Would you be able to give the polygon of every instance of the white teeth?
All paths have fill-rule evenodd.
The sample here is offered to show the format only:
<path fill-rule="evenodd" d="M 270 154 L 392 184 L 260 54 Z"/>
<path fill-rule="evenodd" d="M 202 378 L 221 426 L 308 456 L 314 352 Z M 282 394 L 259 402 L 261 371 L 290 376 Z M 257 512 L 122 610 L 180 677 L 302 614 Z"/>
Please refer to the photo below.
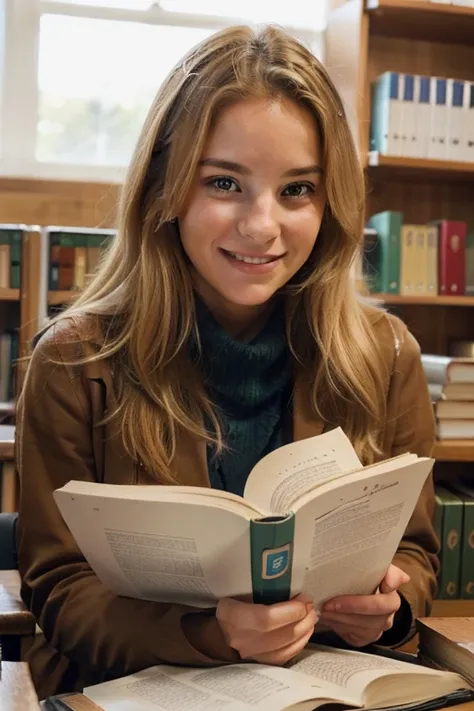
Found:
<path fill-rule="evenodd" d="M 228 252 L 230 255 L 239 261 L 250 264 L 265 264 L 274 261 L 272 257 L 261 258 L 255 257 L 245 257 L 232 252 Z"/>

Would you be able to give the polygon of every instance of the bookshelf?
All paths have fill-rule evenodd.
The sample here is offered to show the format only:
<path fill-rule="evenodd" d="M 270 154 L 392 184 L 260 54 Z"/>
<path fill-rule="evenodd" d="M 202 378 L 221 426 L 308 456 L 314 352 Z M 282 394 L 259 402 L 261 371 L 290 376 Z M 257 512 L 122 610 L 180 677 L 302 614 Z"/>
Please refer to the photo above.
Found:
<path fill-rule="evenodd" d="M 435 445 L 434 456 L 437 461 L 444 462 L 474 462 L 474 440 L 445 440 L 441 441 L 437 441 Z"/>
<path fill-rule="evenodd" d="M 407 295 L 375 293 L 370 295 L 372 298 L 385 304 L 400 305 L 414 305 L 437 306 L 452 306 L 457 307 L 474 306 L 474 297 L 468 296 L 446 296 L 438 295 L 434 296 L 424 295 Z"/>
<path fill-rule="evenodd" d="M 452 161 L 446 161 L 423 158 L 414 158 L 382 155 L 377 152 L 370 152 L 368 158 L 368 165 L 372 176 L 378 178 L 385 177 L 389 179 L 398 177 L 407 180 L 417 180 L 428 175 L 430 180 L 444 181 L 469 182 L 474 183 L 474 164 L 468 162 Z"/>
<path fill-rule="evenodd" d="M 44 241 L 41 228 L 30 225 L 60 225 L 95 228 L 113 226 L 119 191 L 119 186 L 100 183 L 89 183 L 11 178 L 0 178 L 0 223 L 29 225 L 23 233 L 22 244 L 20 289 L 0 289 L 0 332 L 6 328 L 18 329 L 20 359 L 28 355 L 30 342 L 39 329 L 46 307 L 45 300 L 50 301 L 51 305 L 65 303 L 75 296 L 77 292 L 51 292 L 51 296 L 47 299 L 47 280 L 44 253 Z M 0 474 L 1 510 L 6 511 L 17 511 L 18 485 L 12 462 L 13 452 L 13 439 L 7 432 L 7 422 L 14 421 L 14 403 L 0 403 L 0 454 Z M 17 386 L 22 384 L 26 362 L 19 360 Z"/>
<path fill-rule="evenodd" d="M 74 300 L 74 298 L 78 296 L 78 292 L 73 290 L 49 290 L 48 293 L 48 306 L 58 306 L 69 303 Z"/>
<path fill-rule="evenodd" d="M 460 79 L 474 82 L 474 8 L 416 0 L 331 0 L 326 37 L 325 64 L 344 101 L 365 171 L 367 191 L 366 216 L 388 210 L 402 212 L 405 224 L 424 224 L 440 218 L 464 221 L 474 228 L 474 163 L 391 156 L 368 151 L 371 115 L 371 84 L 385 71 Z M 446 354 L 452 340 L 474 340 L 474 296 L 407 296 L 384 294 L 375 294 L 370 296 L 382 303 L 406 323 L 426 353 Z M 470 471 L 470 463 L 474 461 L 474 439 L 437 441 L 434 452 L 436 480 L 454 480 L 459 471 Z M 474 600 L 438 600 L 435 605 L 435 614 L 449 615 L 474 615 Z"/>
<path fill-rule="evenodd" d="M 370 19 L 370 31 L 376 35 L 396 36 L 445 42 L 450 41 L 469 44 L 474 36 L 474 8 L 416 0 L 367 0 L 367 13 Z"/>
<path fill-rule="evenodd" d="M 11 302 L 11 301 L 15 302 L 20 300 L 20 289 L 6 288 L 0 288 L 0 302 Z"/>

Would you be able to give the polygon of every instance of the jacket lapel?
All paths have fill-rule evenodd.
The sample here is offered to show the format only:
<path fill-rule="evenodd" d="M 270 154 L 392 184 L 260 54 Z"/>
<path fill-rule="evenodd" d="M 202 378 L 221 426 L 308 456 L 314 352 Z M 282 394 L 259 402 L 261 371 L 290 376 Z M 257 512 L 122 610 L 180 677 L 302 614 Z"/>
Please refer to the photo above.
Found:
<path fill-rule="evenodd" d="M 210 483 L 207 462 L 207 447 L 206 442 L 200 440 L 195 436 L 183 430 L 178 433 L 176 452 L 171 463 L 171 468 L 176 480 L 179 481 L 179 485 L 190 486 L 210 487 Z"/>
<path fill-rule="evenodd" d="M 323 420 L 312 410 L 307 396 L 308 388 L 308 384 L 303 375 L 296 375 L 293 399 L 293 437 L 294 441 L 298 441 L 321 434 L 324 430 L 325 424 Z"/>

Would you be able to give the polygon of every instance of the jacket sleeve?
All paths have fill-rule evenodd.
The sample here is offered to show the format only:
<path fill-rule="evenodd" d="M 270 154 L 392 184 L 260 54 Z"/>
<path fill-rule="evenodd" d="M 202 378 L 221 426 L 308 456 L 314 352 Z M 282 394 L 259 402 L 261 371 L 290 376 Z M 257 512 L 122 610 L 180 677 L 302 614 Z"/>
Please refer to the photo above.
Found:
<path fill-rule="evenodd" d="M 22 581 L 22 596 L 50 645 L 81 668 L 98 677 L 118 677 L 161 662 L 199 665 L 236 660 L 234 652 L 227 646 L 212 611 L 197 613 L 194 609 L 171 604 L 161 604 L 117 596 L 109 592 L 93 572 L 79 551 L 54 502 L 53 491 L 71 480 L 96 481 L 88 384 L 80 366 L 65 365 L 61 357 L 65 344 L 55 343 L 54 327 L 44 335 L 35 348 L 18 408 L 16 453 L 21 485 L 18 537 L 19 565 Z"/>
<path fill-rule="evenodd" d="M 439 568 L 438 552 L 439 545 L 432 522 L 435 501 L 432 474 L 425 484 L 393 562 L 410 575 L 410 582 L 401 587 L 402 605 L 393 628 L 383 636 L 382 644 L 401 645 L 415 633 L 414 624 L 415 618 L 429 614 L 436 589 L 436 578 Z M 394 432 L 391 450 L 392 457 L 408 452 L 423 456 L 431 456 L 435 440 L 435 425 L 432 405 L 421 361 L 419 344 L 404 327 L 404 334 L 392 379 L 388 402 L 388 411 L 394 414 Z"/>

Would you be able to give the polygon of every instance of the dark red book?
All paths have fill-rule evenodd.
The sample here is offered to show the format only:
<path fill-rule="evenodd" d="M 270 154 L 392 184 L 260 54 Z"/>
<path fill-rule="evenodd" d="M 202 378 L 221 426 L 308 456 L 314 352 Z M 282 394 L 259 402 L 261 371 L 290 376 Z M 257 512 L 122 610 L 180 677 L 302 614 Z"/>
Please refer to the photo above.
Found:
<path fill-rule="evenodd" d="M 467 225 L 466 222 L 446 220 L 442 220 L 436 223 L 438 227 L 438 261 L 439 295 L 453 296 L 464 295 L 465 291 L 465 260 Z"/>

